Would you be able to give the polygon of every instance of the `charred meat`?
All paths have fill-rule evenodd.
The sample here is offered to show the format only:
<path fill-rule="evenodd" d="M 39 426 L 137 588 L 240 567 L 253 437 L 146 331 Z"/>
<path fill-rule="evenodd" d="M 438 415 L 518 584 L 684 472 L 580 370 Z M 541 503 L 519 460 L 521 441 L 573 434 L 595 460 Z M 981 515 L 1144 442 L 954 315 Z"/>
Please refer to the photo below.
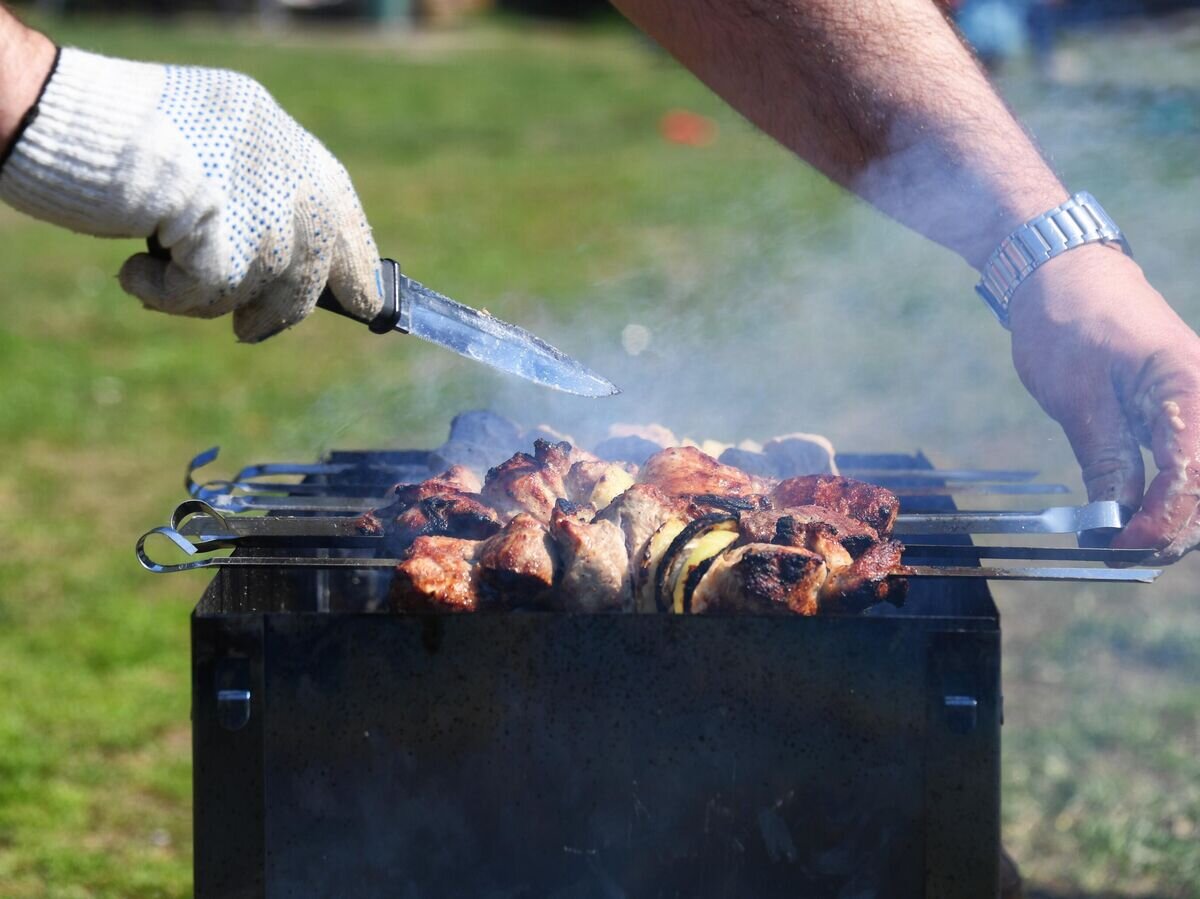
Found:
<path fill-rule="evenodd" d="M 828 576 L 828 568 L 824 559 L 818 554 L 801 548 L 771 544 L 751 543 L 731 550 L 716 557 L 696 585 L 684 610 L 694 613 L 712 613 L 795 614 L 809 616 L 818 614 L 820 591 Z"/>
<path fill-rule="evenodd" d="M 483 498 L 501 512 L 507 514 L 528 513 L 544 523 L 549 523 L 554 507 L 559 499 L 569 499 L 565 479 L 575 462 L 596 461 L 590 454 L 577 450 L 567 442 L 552 443 L 538 438 L 534 446 L 534 456 L 519 452 L 505 462 L 488 471 L 482 491 Z"/>
<path fill-rule="evenodd" d="M 557 552 L 546 526 L 529 514 L 522 513 L 517 515 L 500 531 L 483 542 L 478 553 L 480 579 L 510 606 L 535 603 L 554 586 Z"/>
<path fill-rule="evenodd" d="M 497 532 L 503 524 L 501 517 L 478 495 L 479 480 L 470 470 L 460 466 L 455 466 L 438 476 L 414 485 L 398 485 L 394 491 L 395 499 L 389 506 L 364 514 L 356 522 L 359 532 L 367 535 L 384 536 L 387 552 L 399 555 L 420 536 L 445 536 L 474 540 L 483 539 Z"/>
<path fill-rule="evenodd" d="M 857 520 L 870 526 L 881 536 L 890 535 L 899 507 L 899 501 L 895 494 L 885 488 L 852 479 L 830 475 L 811 475 L 786 479 L 777 485 L 770 493 L 772 504 L 779 509 L 801 506 L 817 506 Z"/>

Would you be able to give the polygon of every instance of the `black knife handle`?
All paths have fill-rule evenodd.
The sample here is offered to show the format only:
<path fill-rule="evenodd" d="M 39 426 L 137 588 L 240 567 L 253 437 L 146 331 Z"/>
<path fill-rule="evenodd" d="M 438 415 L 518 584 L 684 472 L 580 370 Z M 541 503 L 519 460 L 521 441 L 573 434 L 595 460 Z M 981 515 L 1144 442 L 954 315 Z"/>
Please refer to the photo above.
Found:
<path fill-rule="evenodd" d="M 386 334 L 396 329 L 402 317 L 399 264 L 391 259 L 383 258 L 381 262 L 381 285 L 383 296 L 383 308 L 373 319 L 360 318 L 343 307 L 328 286 L 321 294 L 316 305 L 320 308 L 354 320 L 367 325 L 373 333 Z"/>
<path fill-rule="evenodd" d="M 383 294 L 383 307 L 378 315 L 371 319 L 361 318 L 342 306 L 328 286 L 324 289 L 317 302 L 317 307 L 367 325 L 373 333 L 385 334 L 395 330 L 402 317 L 400 282 L 400 266 L 395 260 L 384 258 L 381 262 L 381 286 Z M 153 234 L 147 240 L 148 253 L 153 257 L 165 261 L 171 261 L 171 252 L 158 241 L 157 234 Z"/>

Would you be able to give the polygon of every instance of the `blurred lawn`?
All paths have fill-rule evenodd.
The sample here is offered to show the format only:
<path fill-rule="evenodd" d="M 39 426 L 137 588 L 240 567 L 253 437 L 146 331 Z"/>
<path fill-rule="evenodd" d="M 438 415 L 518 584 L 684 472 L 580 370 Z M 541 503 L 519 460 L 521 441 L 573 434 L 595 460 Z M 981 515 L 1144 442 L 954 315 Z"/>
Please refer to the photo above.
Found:
<path fill-rule="evenodd" d="M 191 26 L 72 21 L 51 28 L 57 39 L 117 55 L 231 67 L 251 73 L 348 165 L 385 252 L 436 288 L 535 328 L 623 384 L 625 397 L 601 407 L 519 386 L 431 348 L 377 338 L 323 315 L 258 348 L 235 345 L 226 322 L 187 322 L 145 312 L 118 290 L 112 275 L 135 245 L 70 236 L 0 208 L 0 454 L 0 834 L 0 897 L 170 897 L 190 894 L 190 771 L 188 613 L 207 580 L 202 575 L 155 578 L 136 568 L 131 545 L 178 502 L 183 464 L 198 450 L 220 443 L 226 467 L 273 458 L 307 459 L 332 446 L 438 444 L 453 410 L 490 404 L 530 425 L 545 420 L 588 438 L 614 419 L 659 419 L 683 433 L 729 439 L 803 429 L 827 431 L 843 447 L 926 450 L 944 463 L 1034 466 L 1077 483 L 1064 441 L 1022 391 L 1007 361 L 1006 339 L 970 296 L 971 275 L 956 260 L 857 207 L 740 122 L 689 77 L 624 30 L 520 31 L 493 22 L 466 31 L 401 38 L 338 32 L 270 35 Z M 1005 837 L 1035 881 L 1058 894 L 1200 897 L 1200 614 L 1193 588 L 1197 565 L 1187 561 L 1151 590 L 997 590 L 1006 618 Z M 1059 157 L 1059 165 L 1106 201 L 1136 240 L 1162 207 L 1181 215 L 1143 258 L 1194 326 L 1200 319 L 1200 298 L 1189 294 L 1194 253 L 1200 63 L 1177 32 L 1140 35 L 1141 45 L 1102 35 L 1081 40 L 1075 62 L 1102 78 L 1122 53 L 1166 65 L 1142 94 L 1092 88 L 1044 92 L 1016 72 L 1006 86 L 1051 146 L 1070 121 L 1119 122 L 1120 145 Z M 658 120 L 670 108 L 686 108 L 714 118 L 720 138 L 702 149 L 662 140 Z M 650 329 L 651 349 L 635 356 L 621 349 L 622 328 L 633 321 Z"/>

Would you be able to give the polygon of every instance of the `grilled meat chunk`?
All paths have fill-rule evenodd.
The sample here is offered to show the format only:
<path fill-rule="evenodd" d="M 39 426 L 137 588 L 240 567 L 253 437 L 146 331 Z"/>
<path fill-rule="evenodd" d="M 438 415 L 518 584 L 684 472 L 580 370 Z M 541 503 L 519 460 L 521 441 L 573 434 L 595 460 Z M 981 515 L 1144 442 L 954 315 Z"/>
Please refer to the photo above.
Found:
<path fill-rule="evenodd" d="M 437 476 L 415 485 L 398 484 L 393 490 L 396 502 L 406 505 L 410 505 L 423 499 L 449 491 L 472 494 L 479 494 L 482 488 L 482 482 L 475 472 L 463 465 L 453 465 Z"/>
<path fill-rule="evenodd" d="M 538 439 L 535 443 L 534 456 L 519 452 L 500 465 L 488 471 L 482 492 L 484 498 L 503 513 L 510 514 L 527 512 L 544 523 L 548 523 L 556 501 L 568 498 L 565 477 L 576 462 L 596 460 L 590 454 L 577 450 L 565 442 L 554 444 Z"/>
<path fill-rule="evenodd" d="M 556 568 L 556 548 L 545 525 L 526 512 L 517 515 L 499 532 L 483 542 L 478 553 L 480 580 L 496 592 L 499 598 L 508 605 L 539 604 L 544 594 L 553 587 Z"/>
<path fill-rule="evenodd" d="M 627 611 L 632 608 L 632 591 L 629 559 L 622 530 L 610 520 L 593 520 L 594 508 L 590 506 L 578 507 L 564 501 L 558 504 L 553 511 L 550 524 L 550 532 L 562 557 L 562 576 L 558 586 L 562 606 L 569 610 L 586 612 Z"/>
<path fill-rule="evenodd" d="M 880 538 L 874 529 L 858 520 L 831 510 L 811 505 L 744 513 L 740 515 L 740 527 L 743 537 L 741 542 L 760 542 L 803 547 L 828 557 L 840 550 L 855 559 L 879 542 Z"/>
<path fill-rule="evenodd" d="M 499 515 L 476 495 L 447 491 L 424 499 L 404 509 L 384 526 L 385 550 L 398 555 L 420 536 L 447 536 L 478 541 L 494 534 L 503 526 Z"/>
<path fill-rule="evenodd" d="M 832 570 L 821 592 L 821 611 L 833 611 L 845 613 L 857 613 L 886 600 L 896 606 L 902 606 L 909 585 L 905 578 L 893 575 L 901 566 L 902 543 L 892 540 L 884 540 L 870 547 L 847 567 Z"/>
<path fill-rule="evenodd" d="M 470 612 L 479 609 L 481 598 L 478 568 L 474 563 L 479 546 L 477 541 L 438 536 L 423 536 L 416 539 L 396 568 L 389 597 L 390 609 L 399 612 Z"/>
<path fill-rule="evenodd" d="M 655 454 L 646 460 L 639 474 L 638 481 L 656 486 L 665 493 L 672 495 L 712 495 L 726 497 L 741 497 L 769 492 L 771 484 L 731 466 L 724 465 L 695 447 L 671 447 Z"/>
<path fill-rule="evenodd" d="M 882 537 L 890 535 L 899 507 L 898 497 L 885 488 L 855 480 L 831 475 L 810 475 L 786 479 L 779 483 L 769 495 L 773 505 L 778 508 L 815 505 L 858 520 L 870 526 Z"/>
<path fill-rule="evenodd" d="M 802 548 L 758 543 L 751 543 L 728 550 L 713 560 L 684 601 L 685 611 L 701 614 L 708 613 L 795 614 L 810 616 L 818 613 L 820 590 L 828 575 L 828 567 L 821 555 Z"/>
<path fill-rule="evenodd" d="M 490 536 L 500 529 L 503 520 L 472 488 L 479 489 L 479 480 L 470 470 L 460 466 L 455 466 L 438 476 L 414 485 L 396 485 L 395 500 L 389 506 L 364 514 L 356 522 L 359 532 L 371 536 L 384 535 L 386 551 L 399 555 L 419 536 L 449 536 L 467 539 L 480 539 Z"/>

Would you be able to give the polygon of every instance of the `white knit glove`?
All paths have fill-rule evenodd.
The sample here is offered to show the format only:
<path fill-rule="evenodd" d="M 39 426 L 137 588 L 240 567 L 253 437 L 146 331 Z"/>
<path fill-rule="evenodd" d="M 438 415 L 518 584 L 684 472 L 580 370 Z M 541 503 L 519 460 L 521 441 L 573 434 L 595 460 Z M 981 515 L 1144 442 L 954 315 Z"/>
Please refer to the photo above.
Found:
<path fill-rule="evenodd" d="M 284 112 L 257 81 L 230 71 L 128 62 L 65 48 L 30 123 L 0 173 L 0 198 L 35 217 L 84 233 L 102 236 L 156 238 L 172 253 L 170 263 L 140 253 L 127 260 L 119 273 L 122 286 L 154 310 L 206 318 L 234 311 L 234 330 L 240 340 L 254 343 L 293 325 L 311 311 L 327 281 L 342 305 L 363 318 L 376 315 L 382 304 L 378 254 L 358 198 L 343 166 L 313 137 Z"/>

